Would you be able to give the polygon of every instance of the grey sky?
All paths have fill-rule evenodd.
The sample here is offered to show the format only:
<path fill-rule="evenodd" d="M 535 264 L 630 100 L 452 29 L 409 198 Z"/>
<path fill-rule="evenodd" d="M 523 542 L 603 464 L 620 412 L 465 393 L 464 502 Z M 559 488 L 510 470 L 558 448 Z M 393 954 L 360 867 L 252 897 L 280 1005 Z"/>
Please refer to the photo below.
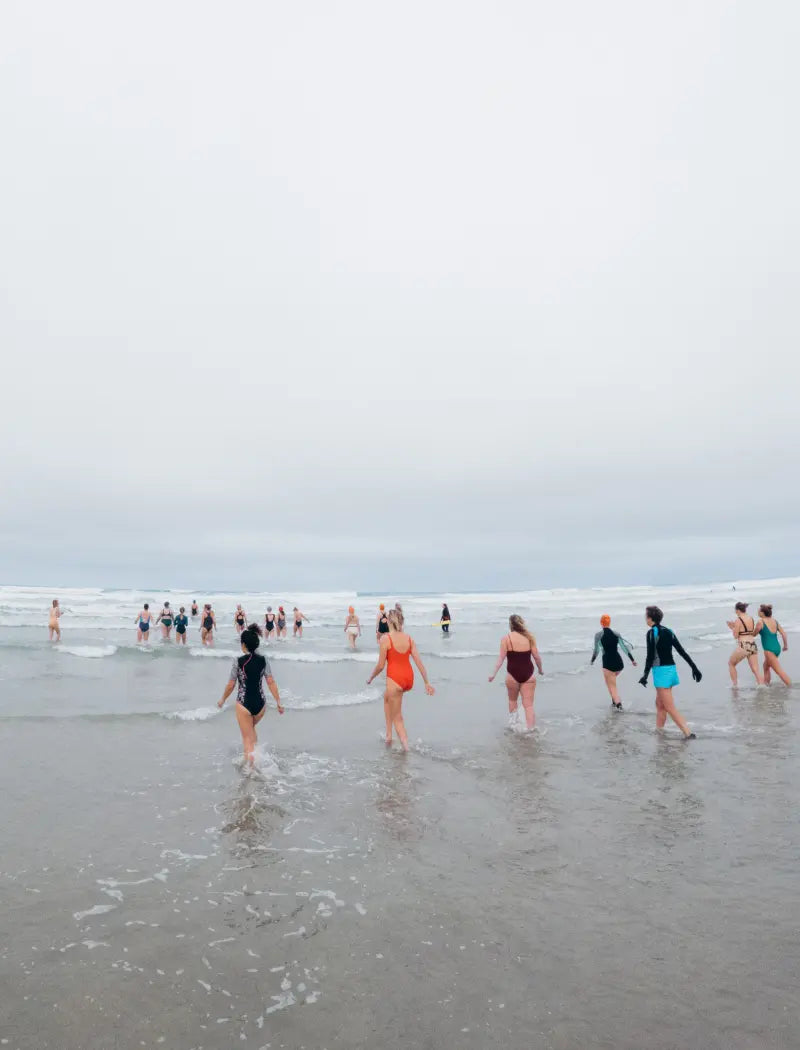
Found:
<path fill-rule="evenodd" d="M 26 583 L 456 589 L 622 583 L 798 573 L 798 251 L 800 150 L 794 124 L 800 77 L 793 50 L 800 24 L 797 4 L 629 3 L 195 4 L 7 2 L 0 13 L 0 329 L 5 361 L 0 396 L 3 434 L 0 581 Z"/>

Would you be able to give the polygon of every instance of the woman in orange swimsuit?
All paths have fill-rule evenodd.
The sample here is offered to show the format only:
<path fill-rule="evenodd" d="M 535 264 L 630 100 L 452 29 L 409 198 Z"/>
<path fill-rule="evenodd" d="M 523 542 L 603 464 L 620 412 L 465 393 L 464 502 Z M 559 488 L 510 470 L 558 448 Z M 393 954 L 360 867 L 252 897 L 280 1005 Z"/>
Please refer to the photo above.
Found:
<path fill-rule="evenodd" d="M 386 666 L 387 670 L 384 704 L 386 723 L 386 744 L 391 747 L 394 727 L 404 751 L 408 751 L 408 741 L 402 714 L 402 702 L 404 693 L 413 689 L 414 677 L 411 660 L 416 664 L 424 680 L 427 694 L 431 697 L 435 692 L 434 687 L 429 683 L 427 673 L 414 641 L 403 629 L 404 621 L 403 613 L 395 608 L 388 613 L 389 633 L 381 635 L 378 661 L 366 684 L 370 685 Z"/>

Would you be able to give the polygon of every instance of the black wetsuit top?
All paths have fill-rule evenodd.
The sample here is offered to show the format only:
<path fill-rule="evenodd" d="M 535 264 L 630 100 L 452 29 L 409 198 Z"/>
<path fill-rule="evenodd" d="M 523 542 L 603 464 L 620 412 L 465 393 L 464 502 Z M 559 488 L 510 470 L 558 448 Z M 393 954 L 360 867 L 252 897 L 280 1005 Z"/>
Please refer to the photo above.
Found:
<path fill-rule="evenodd" d="M 387 617 L 385 613 L 382 613 L 379 619 L 377 629 L 377 634 L 384 634 L 389 633 L 389 629 L 390 630 Z"/>
<path fill-rule="evenodd" d="M 184 614 L 178 614 L 175 618 L 175 625 L 176 633 L 181 635 L 186 632 L 188 621 L 188 617 Z"/>
<path fill-rule="evenodd" d="M 624 665 L 619 651 L 620 643 L 632 662 L 633 657 L 628 644 L 619 634 L 607 626 L 595 635 L 595 646 L 591 662 L 594 663 L 600 649 L 602 649 L 602 665 L 604 669 L 614 672 L 622 672 Z"/>
<path fill-rule="evenodd" d="M 650 628 L 647 634 L 647 655 L 643 679 L 647 678 L 656 660 L 660 666 L 674 666 L 675 662 L 673 654 L 673 647 L 681 655 L 693 671 L 697 670 L 696 664 L 684 649 L 671 629 L 658 625 L 657 636 L 654 628 Z"/>

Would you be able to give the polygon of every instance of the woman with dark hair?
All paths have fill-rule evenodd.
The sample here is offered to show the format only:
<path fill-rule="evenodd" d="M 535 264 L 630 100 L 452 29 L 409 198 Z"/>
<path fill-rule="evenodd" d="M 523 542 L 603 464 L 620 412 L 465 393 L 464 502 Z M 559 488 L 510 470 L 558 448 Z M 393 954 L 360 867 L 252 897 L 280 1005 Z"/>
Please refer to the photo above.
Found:
<path fill-rule="evenodd" d="M 141 643 L 149 641 L 149 632 L 151 624 L 152 616 L 149 610 L 149 603 L 144 603 L 143 608 L 136 619 L 137 625 L 137 641 Z"/>
<path fill-rule="evenodd" d="M 451 621 L 451 615 L 447 603 L 444 602 L 440 619 L 440 625 L 444 634 L 448 634 Z"/>
<path fill-rule="evenodd" d="M 287 624 L 285 611 L 283 606 L 281 605 L 278 610 L 276 625 L 277 638 L 286 638 L 286 630 Z"/>
<path fill-rule="evenodd" d="M 186 615 L 184 606 L 180 606 L 179 614 L 175 618 L 176 640 L 176 644 L 186 645 L 187 629 L 189 620 Z"/>
<path fill-rule="evenodd" d="M 663 729 L 668 715 L 683 732 L 685 739 L 695 739 L 696 735 L 689 728 L 685 720 L 675 706 L 672 691 L 673 687 L 680 683 L 673 655 L 673 649 L 677 650 L 691 668 L 694 681 L 699 683 L 702 679 L 702 674 L 670 628 L 662 626 L 663 612 L 657 606 L 648 606 L 646 610 L 646 619 L 649 629 L 647 635 L 647 655 L 644 673 L 639 683 L 646 687 L 649 674 L 653 670 L 653 680 L 656 691 L 656 729 Z"/>
<path fill-rule="evenodd" d="M 237 685 L 236 715 L 242 737 L 245 763 L 254 766 L 257 740 L 256 727 L 265 714 L 266 702 L 263 687 L 264 680 L 276 703 L 279 715 L 284 713 L 277 685 L 272 675 L 269 661 L 257 652 L 260 643 L 261 629 L 257 624 L 251 624 L 241 633 L 240 640 L 243 655 L 234 660 L 227 685 L 217 706 L 221 709 Z"/>
<path fill-rule="evenodd" d="M 543 674 L 543 666 L 534 635 L 530 632 L 521 616 L 514 614 L 509 617 L 509 633 L 501 639 L 499 656 L 493 673 L 489 678 L 489 683 L 493 681 L 504 660 L 507 664 L 507 672 L 505 682 L 508 694 L 509 727 L 516 725 L 518 713 L 518 701 L 521 694 L 525 714 L 527 730 L 532 731 L 535 726 L 534 702 L 536 685 L 534 673 L 534 660 L 540 675 Z"/>
<path fill-rule="evenodd" d="M 413 688 L 414 678 L 411 660 L 417 665 L 425 683 L 426 693 L 430 696 L 435 695 L 435 689 L 429 682 L 426 669 L 421 659 L 415 642 L 404 630 L 404 616 L 396 607 L 388 613 L 389 632 L 381 635 L 378 661 L 367 682 L 368 686 L 387 667 L 384 700 L 386 727 L 385 744 L 391 746 L 393 728 L 397 733 L 403 750 L 408 752 L 408 740 L 402 714 L 402 702 L 405 693 Z"/>
<path fill-rule="evenodd" d="M 612 706 L 618 711 L 622 711 L 622 705 L 617 688 L 617 678 L 624 668 L 624 664 L 619 652 L 620 646 L 629 658 L 633 666 L 637 666 L 631 650 L 630 644 L 621 635 L 610 629 L 611 619 L 609 615 L 605 614 L 600 618 L 601 630 L 595 634 L 593 655 L 590 662 L 593 666 L 602 648 L 602 664 L 604 678 L 611 698 Z"/>
<path fill-rule="evenodd" d="M 771 674 L 773 670 L 786 686 L 791 686 L 791 681 L 782 667 L 778 658 L 781 653 L 781 638 L 783 651 L 788 651 L 788 641 L 786 633 L 779 623 L 773 616 L 773 609 L 771 604 L 761 604 L 759 611 L 761 627 L 760 635 L 764 656 L 764 663 L 763 668 L 765 685 L 771 684 Z"/>
<path fill-rule="evenodd" d="M 728 662 L 730 677 L 733 685 L 738 686 L 737 664 L 746 659 L 759 685 L 764 683 L 759 667 L 758 654 L 756 638 L 762 628 L 747 613 L 748 603 L 737 602 L 735 606 L 736 620 L 727 621 L 727 625 L 731 630 L 736 643 L 736 647 Z"/>
<path fill-rule="evenodd" d="M 213 647 L 213 632 L 217 625 L 214 612 L 210 603 L 206 603 L 203 610 L 203 614 L 201 622 L 201 641 L 204 646 Z"/>

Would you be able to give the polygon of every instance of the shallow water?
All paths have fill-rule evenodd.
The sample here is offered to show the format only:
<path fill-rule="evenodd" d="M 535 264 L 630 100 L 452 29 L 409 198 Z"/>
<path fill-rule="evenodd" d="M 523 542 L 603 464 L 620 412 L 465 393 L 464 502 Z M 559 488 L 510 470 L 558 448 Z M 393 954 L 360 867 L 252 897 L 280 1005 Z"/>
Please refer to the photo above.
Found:
<path fill-rule="evenodd" d="M 255 1047 L 495 1046 L 556 1048 L 797 1047 L 800 1022 L 797 994 L 799 691 L 728 687 L 724 631 L 731 593 L 693 589 L 679 603 L 671 592 L 570 592 L 567 597 L 469 596 L 449 601 L 455 621 L 451 639 L 429 626 L 439 609 L 432 599 L 402 599 L 438 692 L 430 699 L 418 687 L 405 703 L 412 753 L 384 749 L 379 689 L 365 686 L 374 642 L 365 635 L 360 659 L 346 653 L 335 611 L 349 596 L 322 596 L 301 606 L 316 622 L 301 643 L 288 642 L 273 664 L 289 709 L 262 722 L 259 776 L 242 775 L 234 713 L 215 710 L 236 644 L 227 626 L 218 644 L 229 656 L 180 652 L 154 644 L 150 653 L 132 647 L 127 605 L 115 613 L 113 597 L 70 598 L 62 647 L 49 647 L 35 624 L 0 627 L 0 723 L 3 741 L 0 876 L 5 919 L 0 955 L 0 1036 L 18 1048 Z M 706 674 L 699 686 L 686 674 L 676 697 L 699 740 L 654 732 L 653 693 L 638 686 L 630 669 L 621 677 L 624 714 L 611 713 L 599 670 L 587 667 L 595 621 L 606 610 L 642 653 L 641 605 L 652 596 L 677 612 L 668 618 Z M 517 604 L 539 633 L 547 673 L 536 690 L 540 732 L 529 736 L 506 730 L 504 688 L 486 683 L 493 657 L 460 655 L 495 651 L 508 610 Z M 800 581 L 754 587 L 753 598 L 772 597 L 785 625 L 800 623 Z M 79 622 L 89 607 L 118 617 L 106 627 Z M 6 588 L 0 592 L 0 623 L 19 615 Z"/>

